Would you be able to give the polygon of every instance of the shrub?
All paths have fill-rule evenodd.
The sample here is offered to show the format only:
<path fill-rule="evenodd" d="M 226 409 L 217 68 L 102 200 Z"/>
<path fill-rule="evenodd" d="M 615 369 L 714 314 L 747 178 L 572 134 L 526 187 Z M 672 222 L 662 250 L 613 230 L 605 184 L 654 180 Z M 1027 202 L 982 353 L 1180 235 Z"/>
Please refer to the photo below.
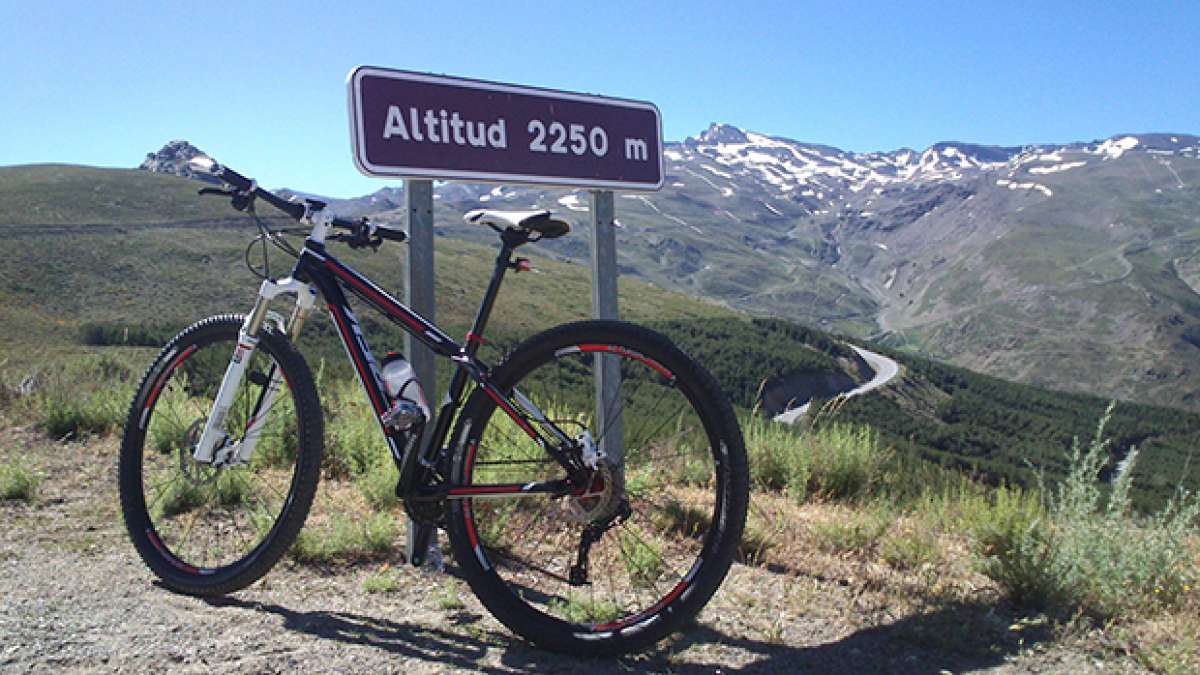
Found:
<path fill-rule="evenodd" d="M 36 499 L 42 479 L 41 474 L 31 470 L 17 460 L 13 460 L 0 466 L 0 499 L 5 500 L 32 502 Z"/>
<path fill-rule="evenodd" d="M 157 325 L 139 324 L 125 324 L 94 322 L 87 322 L 80 327 L 80 335 L 82 344 L 96 346 L 110 346 L 115 345 L 161 347 L 179 331 L 177 327 L 161 324 Z"/>
<path fill-rule="evenodd" d="M 801 500 L 807 497 L 813 459 L 810 447 L 803 442 L 801 436 L 790 427 L 761 416 L 751 414 L 742 419 L 742 427 L 755 485 L 766 490 L 780 491 Z"/>
<path fill-rule="evenodd" d="M 391 550 L 398 535 L 398 528 L 394 514 L 379 513 L 364 517 L 339 512 L 328 525 L 304 528 L 290 551 L 296 561 L 312 563 L 324 563 L 381 557 Z"/>
<path fill-rule="evenodd" d="M 941 553 L 936 536 L 928 530 L 905 523 L 898 525 L 887 532 L 879 542 L 879 553 L 884 562 L 897 570 L 911 570 L 928 563 L 937 563 L 941 558 Z"/>
<path fill-rule="evenodd" d="M 831 553 L 854 552 L 863 552 L 873 547 L 892 524 L 892 519 L 881 510 L 851 511 L 845 519 L 814 523 L 811 530 L 819 548 Z"/>
<path fill-rule="evenodd" d="M 325 469 L 330 475 L 339 477 L 360 476 L 378 466 L 391 456 L 373 413 L 366 402 L 357 382 L 344 379 L 328 389 L 326 417 L 326 452 L 324 460 Z"/>
<path fill-rule="evenodd" d="M 75 388 L 59 385 L 42 392 L 36 402 L 37 425 L 51 437 L 62 440 L 76 440 L 88 435 L 98 435 L 110 433 L 124 423 L 132 393 L 130 387 L 114 386 L 90 393 L 80 388 Z"/>
<path fill-rule="evenodd" d="M 1076 440 L 1071 449 L 1068 476 L 1054 491 L 1047 491 L 1047 516 L 1028 523 L 1014 517 L 1008 530 L 1001 530 L 984 570 L 1005 588 L 1015 600 L 1042 608 L 1082 613 L 1102 620 L 1127 613 L 1175 604 L 1195 581 L 1196 521 L 1200 513 L 1200 500 L 1181 491 L 1159 512 L 1144 517 L 1133 513 L 1129 493 L 1138 452 L 1134 448 L 1116 468 L 1107 500 L 1100 476 L 1109 458 L 1104 433 L 1112 411 L 1111 405 L 1098 424 L 1095 438 L 1085 452 Z"/>
<path fill-rule="evenodd" d="M 386 569 L 374 574 L 370 575 L 363 580 L 362 587 L 365 593 L 389 593 L 397 591 L 401 589 L 403 585 L 403 578 L 394 571 Z"/>
<path fill-rule="evenodd" d="M 393 461 L 385 461 L 372 468 L 356 480 L 357 487 L 367 501 L 375 510 L 382 511 L 396 508 L 400 506 L 401 502 L 396 496 L 395 491 L 399 476 L 399 472 Z"/>
<path fill-rule="evenodd" d="M 439 608 L 446 611 L 455 611 L 463 609 L 466 606 L 461 597 L 459 582 L 453 579 L 447 579 L 444 585 L 440 588 L 436 594 L 436 598 Z"/>
<path fill-rule="evenodd" d="M 602 623 L 612 621 L 620 617 L 622 613 L 621 608 L 610 600 L 595 598 L 589 595 L 568 592 L 565 599 L 552 599 L 548 606 L 553 610 L 562 615 L 565 620 L 576 623 Z"/>

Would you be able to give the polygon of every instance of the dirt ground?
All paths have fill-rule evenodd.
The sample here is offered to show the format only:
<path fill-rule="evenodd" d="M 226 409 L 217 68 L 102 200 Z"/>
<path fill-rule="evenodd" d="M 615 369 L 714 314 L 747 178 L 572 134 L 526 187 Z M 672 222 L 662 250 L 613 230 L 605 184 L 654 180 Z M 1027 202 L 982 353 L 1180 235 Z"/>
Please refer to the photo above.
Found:
<path fill-rule="evenodd" d="M 158 586 L 127 541 L 118 511 L 115 483 L 116 440 L 104 439 L 88 443 L 54 443 L 27 429 L 0 429 L 0 462 L 19 458 L 46 476 L 34 504 L 0 501 L 0 668 L 6 671 L 95 671 L 140 672 L 165 668 L 181 672 L 589 672 L 745 672 L 784 673 L 1094 672 L 1137 671 L 1136 663 L 1110 651 L 1098 653 L 1090 640 L 1054 636 L 1044 625 L 1026 621 L 994 599 L 937 604 L 916 611 L 889 605 L 867 579 L 736 564 L 721 591 L 688 632 L 648 653 L 610 660 L 584 660 L 533 649 L 491 618 L 453 574 L 430 573 L 405 567 L 400 559 L 327 569 L 284 561 L 261 582 L 228 598 L 207 601 L 174 594 Z M 395 593 L 366 593 L 362 581 L 388 563 L 403 582 Z M 444 601 L 454 588 L 462 602 Z"/>

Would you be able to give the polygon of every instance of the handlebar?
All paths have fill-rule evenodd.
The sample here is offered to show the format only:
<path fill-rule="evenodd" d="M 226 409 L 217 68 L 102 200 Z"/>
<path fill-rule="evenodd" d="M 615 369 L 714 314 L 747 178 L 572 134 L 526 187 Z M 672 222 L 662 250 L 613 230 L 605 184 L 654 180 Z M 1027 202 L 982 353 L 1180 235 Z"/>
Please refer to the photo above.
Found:
<path fill-rule="evenodd" d="M 235 209 L 244 210 L 254 198 L 260 198 L 297 221 L 303 221 L 307 215 L 325 208 L 326 204 L 318 200 L 308 199 L 303 203 L 288 200 L 258 186 L 257 182 L 244 176 L 204 155 L 200 155 L 189 160 L 188 165 L 194 172 L 214 176 L 233 189 L 223 190 L 212 188 L 202 188 L 199 194 L 218 194 L 231 197 Z M 351 220 L 334 217 L 329 222 L 331 227 L 350 231 L 352 235 L 345 239 L 353 246 L 360 245 L 378 246 L 379 240 L 388 240 L 402 242 L 408 238 L 404 231 L 368 223 L 367 219 Z"/>

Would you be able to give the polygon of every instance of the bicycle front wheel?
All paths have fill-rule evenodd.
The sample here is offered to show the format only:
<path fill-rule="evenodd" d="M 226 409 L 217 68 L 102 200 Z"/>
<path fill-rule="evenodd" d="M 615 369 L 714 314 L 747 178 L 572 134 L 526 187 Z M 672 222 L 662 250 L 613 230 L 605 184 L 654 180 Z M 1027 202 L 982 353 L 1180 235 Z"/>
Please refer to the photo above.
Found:
<path fill-rule="evenodd" d="M 134 400 L 126 424 L 118 468 L 121 503 L 127 530 L 141 558 L 167 587 L 178 592 L 203 596 L 223 594 L 248 586 L 268 571 L 297 537 L 311 505 L 318 481 L 323 444 L 323 426 L 318 398 L 308 366 L 286 337 L 270 329 L 263 329 L 257 348 L 250 354 L 242 384 L 221 430 L 229 444 L 243 443 L 253 420 L 267 415 L 250 462 L 221 468 L 195 461 L 192 456 L 237 343 L 242 316 L 226 315 L 202 320 L 173 337 L 150 367 Z M 269 408 L 265 392 L 275 381 L 278 387 Z"/>
<path fill-rule="evenodd" d="M 659 333 L 621 322 L 592 321 L 565 325 L 537 335 L 519 346 L 494 373 L 491 381 L 508 395 L 529 400 L 566 434 L 622 453 L 602 459 L 587 488 L 563 497 L 449 499 L 447 525 L 455 555 L 475 594 L 502 623 L 539 646 L 577 654 L 620 653 L 654 644 L 701 610 L 726 575 L 744 526 L 748 499 L 748 468 L 742 436 L 735 415 L 711 375 Z M 450 477 L 455 486 L 525 483 L 561 478 L 563 470 L 488 397 L 478 390 L 468 402 L 455 431 Z M 620 385 L 599 393 L 592 374 L 598 357 L 609 360 L 620 374 Z"/>

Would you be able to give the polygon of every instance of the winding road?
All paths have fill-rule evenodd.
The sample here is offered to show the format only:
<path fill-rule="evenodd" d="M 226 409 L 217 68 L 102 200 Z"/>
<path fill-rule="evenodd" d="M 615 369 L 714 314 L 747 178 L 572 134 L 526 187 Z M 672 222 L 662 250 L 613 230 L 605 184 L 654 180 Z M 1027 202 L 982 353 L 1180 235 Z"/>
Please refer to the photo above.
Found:
<path fill-rule="evenodd" d="M 854 345 L 849 345 L 874 371 L 874 375 L 871 380 L 853 389 L 838 395 L 843 398 L 849 398 L 869 392 L 885 385 L 893 379 L 899 373 L 899 364 L 893 360 L 887 357 Z M 788 424 L 794 424 L 807 410 L 810 404 L 806 402 L 802 405 L 779 414 L 773 419 Z"/>

